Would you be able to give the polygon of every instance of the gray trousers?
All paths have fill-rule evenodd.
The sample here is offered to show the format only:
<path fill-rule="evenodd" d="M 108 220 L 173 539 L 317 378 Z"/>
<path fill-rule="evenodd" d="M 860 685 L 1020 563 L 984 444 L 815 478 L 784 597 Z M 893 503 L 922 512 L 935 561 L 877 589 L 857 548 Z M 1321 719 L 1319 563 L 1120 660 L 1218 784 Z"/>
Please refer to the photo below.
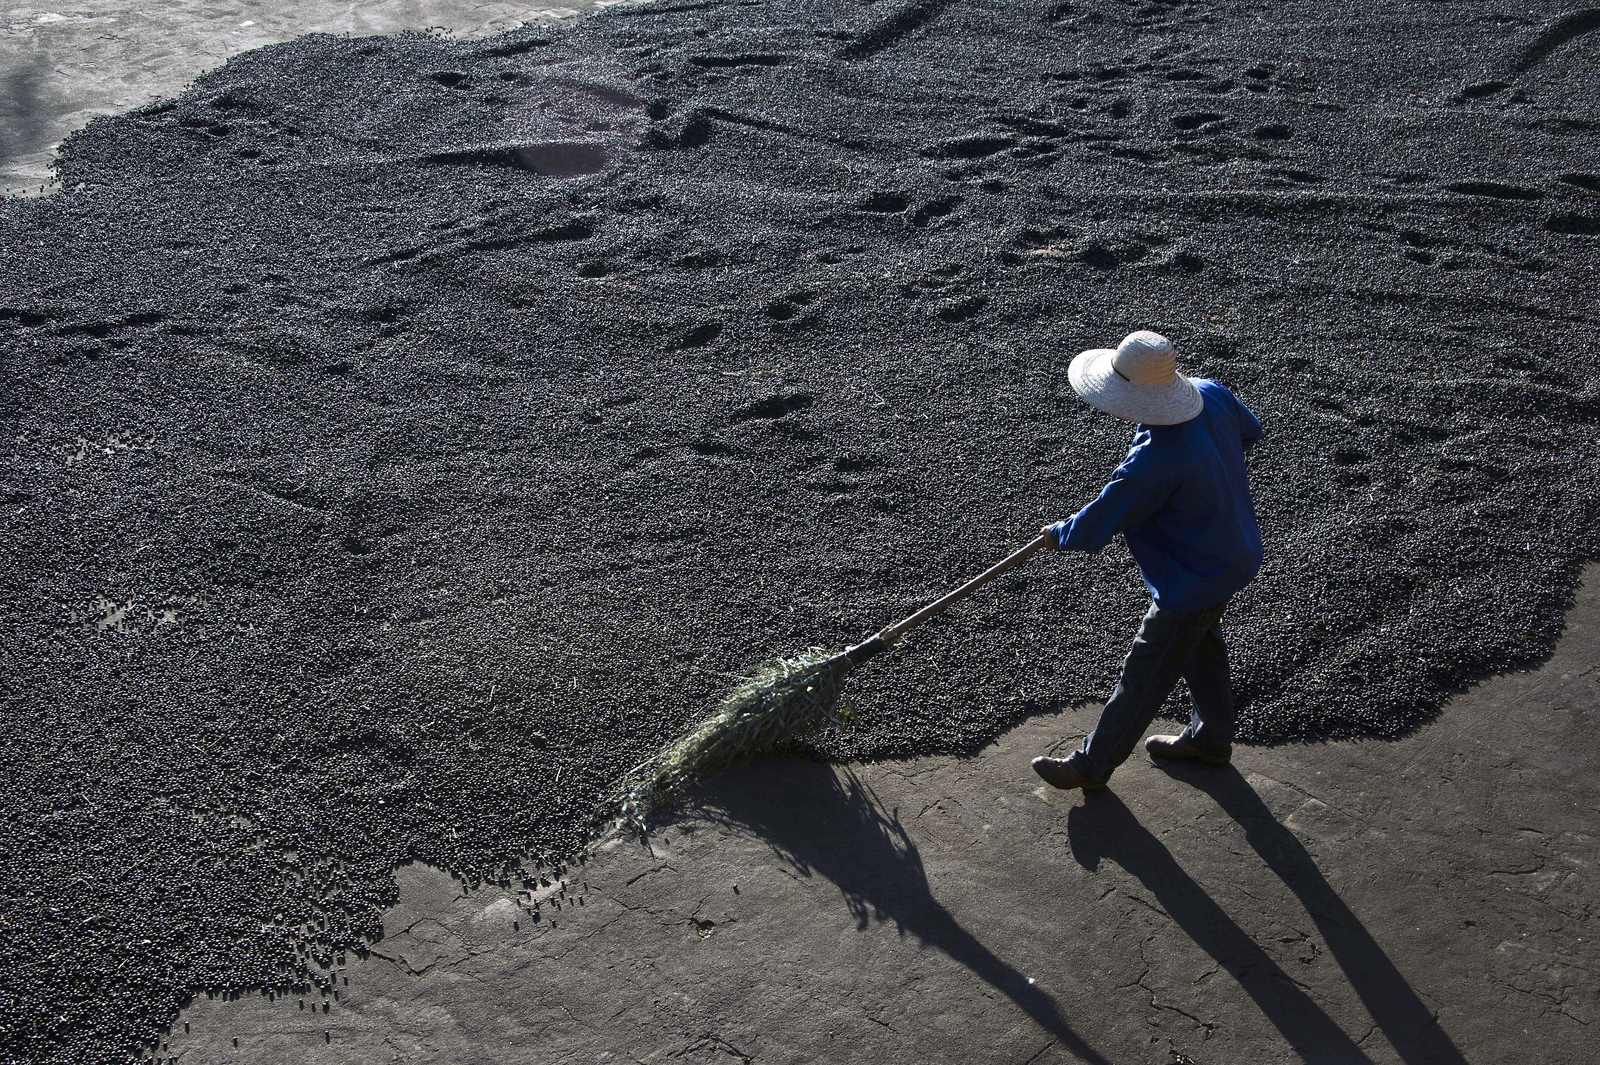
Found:
<path fill-rule="evenodd" d="M 1184 733 L 1196 746 L 1219 753 L 1230 752 L 1235 720 L 1226 649 L 1219 626 L 1226 608 L 1227 603 L 1198 611 L 1177 613 L 1150 605 L 1123 665 L 1119 681 L 1104 708 L 1097 726 L 1068 761 L 1092 779 L 1103 783 L 1130 754 L 1181 677 L 1187 682 L 1193 699 L 1191 719 Z"/>

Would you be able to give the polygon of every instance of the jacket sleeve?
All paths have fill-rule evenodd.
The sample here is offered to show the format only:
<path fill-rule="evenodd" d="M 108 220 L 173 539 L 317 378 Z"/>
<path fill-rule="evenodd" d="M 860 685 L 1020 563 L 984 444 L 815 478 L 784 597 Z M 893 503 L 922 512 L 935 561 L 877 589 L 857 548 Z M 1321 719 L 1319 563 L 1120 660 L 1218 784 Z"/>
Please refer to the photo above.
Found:
<path fill-rule="evenodd" d="M 1170 485 L 1147 463 L 1142 463 L 1135 454 L 1122 464 L 1096 498 L 1070 518 L 1053 526 L 1060 548 L 1095 553 L 1104 548 L 1116 534 L 1138 526 L 1160 509 L 1170 495 Z"/>
<path fill-rule="evenodd" d="M 1241 430 L 1241 436 L 1244 449 L 1248 450 L 1264 436 L 1264 430 L 1259 420 L 1241 400 L 1234 396 L 1234 406 L 1237 412 Z"/>

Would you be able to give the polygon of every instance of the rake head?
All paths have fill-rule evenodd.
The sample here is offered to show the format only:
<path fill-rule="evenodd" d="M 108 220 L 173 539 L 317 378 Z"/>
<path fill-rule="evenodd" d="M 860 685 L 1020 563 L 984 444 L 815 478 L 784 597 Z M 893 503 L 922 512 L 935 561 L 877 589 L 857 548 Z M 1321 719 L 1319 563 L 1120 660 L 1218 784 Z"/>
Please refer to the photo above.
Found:
<path fill-rule="evenodd" d="M 852 667 L 884 649 L 874 640 L 841 653 L 815 649 L 766 663 L 736 687 L 710 715 L 625 776 L 618 805 L 621 825 L 643 833 L 649 816 L 676 797 L 691 782 L 737 762 L 776 751 L 825 723 L 842 723 L 836 708 L 842 682 Z"/>

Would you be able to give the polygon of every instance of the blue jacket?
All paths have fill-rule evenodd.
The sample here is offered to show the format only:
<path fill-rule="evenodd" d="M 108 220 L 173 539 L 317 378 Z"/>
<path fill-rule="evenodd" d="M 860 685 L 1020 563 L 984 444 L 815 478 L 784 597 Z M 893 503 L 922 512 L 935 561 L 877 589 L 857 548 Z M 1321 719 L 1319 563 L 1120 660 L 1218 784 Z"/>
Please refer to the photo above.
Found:
<path fill-rule="evenodd" d="M 1098 497 L 1069 519 L 1053 526 L 1061 548 L 1097 552 L 1121 531 L 1156 604 L 1164 610 L 1191 611 L 1218 605 L 1248 584 L 1259 570 L 1263 551 L 1244 461 L 1244 451 L 1264 435 L 1259 421 L 1225 386 L 1209 380 L 1193 379 L 1205 402 L 1199 416 L 1173 426 L 1138 426 L 1131 450 Z"/>

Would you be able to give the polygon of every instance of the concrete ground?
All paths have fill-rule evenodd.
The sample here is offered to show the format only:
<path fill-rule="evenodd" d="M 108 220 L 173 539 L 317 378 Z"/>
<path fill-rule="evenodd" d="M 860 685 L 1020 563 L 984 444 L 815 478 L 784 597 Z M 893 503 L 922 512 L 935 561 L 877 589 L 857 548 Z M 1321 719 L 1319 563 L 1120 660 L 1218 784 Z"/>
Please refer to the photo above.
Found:
<path fill-rule="evenodd" d="M 162 1053 L 188 1063 L 853 1062 L 1166 1063 L 1395 1062 L 1571 1063 L 1590 1060 L 1600 1017 L 1596 808 L 1600 803 L 1600 762 L 1590 738 L 1600 697 L 1600 566 L 1591 566 L 1555 657 L 1539 671 L 1497 678 L 1454 700 L 1435 723 L 1407 741 L 1238 750 L 1235 770 L 1162 770 L 1137 755 L 1103 795 L 1062 794 L 1037 785 L 1027 758 L 1082 735 L 1095 709 L 1027 722 L 972 760 L 937 759 L 832 768 L 800 762 L 763 763 L 716 780 L 697 811 L 660 832 L 650 849 L 617 844 L 538 895 L 465 886 L 423 866 L 400 869 L 401 903 L 387 915 L 384 939 L 340 974 L 337 995 L 199 999 L 183 1016 Z"/>
<path fill-rule="evenodd" d="M 248 0 L 164 0 L 156 5 L 120 0 L 81 0 L 71 3 L 23 3 L 0 10 L 0 193 L 35 194 L 48 187 L 56 144 L 97 116 L 118 113 L 180 91 L 192 78 L 243 51 L 313 32 L 367 35 L 433 28 L 461 36 L 487 35 L 536 21 L 573 16 L 593 5 L 592 0 L 486 0 L 373 0 L 361 3 L 320 0 L 265 3 Z"/>

